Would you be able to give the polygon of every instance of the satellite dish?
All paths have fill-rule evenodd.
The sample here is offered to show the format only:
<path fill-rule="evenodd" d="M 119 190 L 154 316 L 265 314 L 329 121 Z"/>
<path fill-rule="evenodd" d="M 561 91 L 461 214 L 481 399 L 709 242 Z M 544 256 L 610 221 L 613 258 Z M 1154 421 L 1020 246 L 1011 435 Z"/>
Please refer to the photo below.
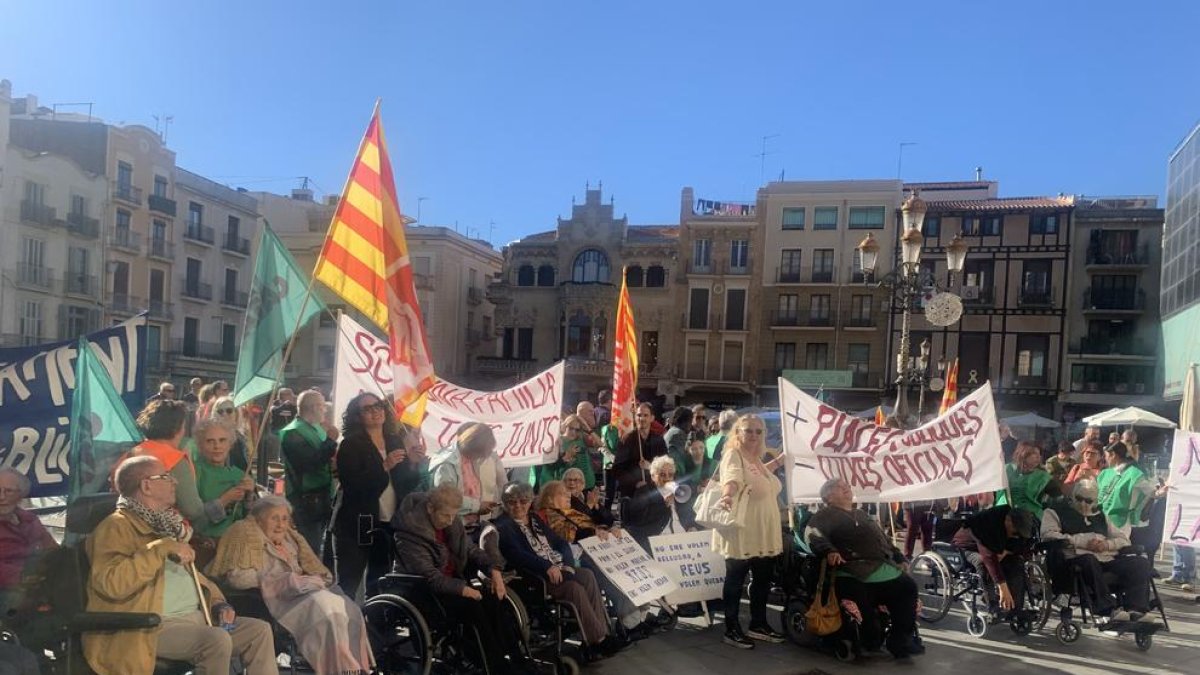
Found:
<path fill-rule="evenodd" d="M 935 377 L 929 380 L 928 386 L 929 390 L 934 392 L 938 392 L 943 390 L 945 386 L 945 381 L 939 377 Z"/>
<path fill-rule="evenodd" d="M 940 292 L 935 294 L 924 303 L 924 313 L 929 323 L 935 326 L 942 327 L 950 326 L 959 320 L 963 312 L 962 300 L 957 295 L 947 292 Z"/>

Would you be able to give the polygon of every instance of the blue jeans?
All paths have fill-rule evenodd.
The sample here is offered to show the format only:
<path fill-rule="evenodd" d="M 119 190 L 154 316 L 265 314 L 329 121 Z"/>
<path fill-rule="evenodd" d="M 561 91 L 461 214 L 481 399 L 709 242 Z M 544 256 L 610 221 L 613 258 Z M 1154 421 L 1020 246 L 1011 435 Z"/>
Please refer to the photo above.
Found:
<path fill-rule="evenodd" d="M 1190 583 L 1194 578 L 1195 574 L 1195 550 L 1189 546 L 1174 545 L 1174 551 L 1173 578 Z"/>

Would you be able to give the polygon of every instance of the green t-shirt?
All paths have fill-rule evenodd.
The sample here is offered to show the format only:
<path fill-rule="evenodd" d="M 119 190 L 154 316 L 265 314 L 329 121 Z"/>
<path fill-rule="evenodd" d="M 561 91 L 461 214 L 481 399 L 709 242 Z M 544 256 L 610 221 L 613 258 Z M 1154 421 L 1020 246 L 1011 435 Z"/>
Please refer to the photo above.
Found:
<path fill-rule="evenodd" d="M 162 616 L 167 617 L 189 614 L 200 609 L 200 602 L 194 580 L 186 568 L 168 559 L 165 566 L 165 571 Z"/>

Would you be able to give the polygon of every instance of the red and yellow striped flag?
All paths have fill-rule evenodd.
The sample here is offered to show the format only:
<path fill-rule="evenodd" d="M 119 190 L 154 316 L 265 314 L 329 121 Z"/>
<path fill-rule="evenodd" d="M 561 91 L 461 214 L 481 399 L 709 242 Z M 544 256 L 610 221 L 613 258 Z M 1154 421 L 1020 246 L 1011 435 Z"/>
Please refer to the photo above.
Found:
<path fill-rule="evenodd" d="M 886 420 L 886 416 L 885 416 L 881 406 L 877 406 L 874 417 L 874 424 L 881 427 L 885 425 Z"/>
<path fill-rule="evenodd" d="M 403 410 L 433 384 L 435 378 L 421 312 L 416 295 L 406 239 L 404 218 L 401 214 L 377 103 L 340 200 L 314 271 L 315 277 L 381 328 L 388 331 L 391 353 L 396 409 Z"/>
<path fill-rule="evenodd" d="M 638 360 L 637 339 L 633 313 L 623 269 L 616 319 L 616 327 L 614 351 L 614 371 L 611 406 L 611 424 L 616 427 L 622 436 L 633 429 L 639 364 Z"/>
<path fill-rule="evenodd" d="M 959 365 L 957 357 L 947 372 L 945 385 L 942 399 L 939 410 L 939 415 L 945 414 L 957 401 L 957 385 Z"/>

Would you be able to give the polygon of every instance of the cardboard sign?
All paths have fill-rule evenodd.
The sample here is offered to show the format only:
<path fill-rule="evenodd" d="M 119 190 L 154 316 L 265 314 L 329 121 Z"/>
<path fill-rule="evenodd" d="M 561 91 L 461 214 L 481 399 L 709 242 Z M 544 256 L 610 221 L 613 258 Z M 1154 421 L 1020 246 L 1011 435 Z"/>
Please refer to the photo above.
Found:
<path fill-rule="evenodd" d="M 725 575 L 726 567 L 725 559 L 712 549 L 712 534 L 709 530 L 651 537 L 649 541 L 654 558 L 666 571 L 668 575 L 678 586 L 678 590 L 668 595 L 667 600 L 675 605 L 721 598 Z"/>
<path fill-rule="evenodd" d="M 1006 486 L 1002 450 L 990 385 L 985 384 L 951 407 L 946 413 L 914 430 L 889 429 L 835 409 L 804 392 L 786 380 L 779 379 L 784 446 L 792 461 L 788 469 L 790 497 L 794 503 L 819 502 L 819 489 L 829 478 L 845 478 L 860 501 L 904 502 L 962 496 L 1000 490 Z"/>
<path fill-rule="evenodd" d="M 495 451 L 506 468 L 535 466 L 555 461 L 558 453 L 565 365 L 561 362 L 531 378 L 503 391 L 481 391 L 459 386 L 439 378 L 427 392 L 426 417 L 420 427 L 429 455 L 452 444 L 455 432 L 466 422 L 480 422 L 491 426 L 497 441 Z M 339 322 L 338 354 L 334 391 L 335 419 L 339 419 L 349 401 L 361 392 L 370 392 L 382 397 L 392 393 L 393 379 L 387 343 L 343 313 Z"/>
<path fill-rule="evenodd" d="M 1168 483 L 1171 487 L 1167 494 L 1166 522 L 1163 532 L 1164 542 L 1200 548 L 1200 433 L 1175 430 Z"/>
<path fill-rule="evenodd" d="M 645 604 L 671 593 L 678 588 L 663 567 L 657 564 L 633 538 L 627 534 L 620 537 L 610 537 L 603 542 L 597 536 L 581 540 L 577 543 L 590 555 L 597 568 L 635 605 Z"/>

